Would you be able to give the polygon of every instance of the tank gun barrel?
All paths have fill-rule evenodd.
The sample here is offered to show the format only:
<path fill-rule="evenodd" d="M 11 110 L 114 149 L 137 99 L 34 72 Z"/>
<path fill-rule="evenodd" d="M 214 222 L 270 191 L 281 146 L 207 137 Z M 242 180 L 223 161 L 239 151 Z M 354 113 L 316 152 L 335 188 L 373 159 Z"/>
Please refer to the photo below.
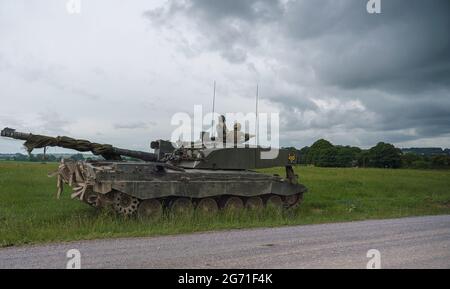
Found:
<path fill-rule="evenodd" d="M 115 155 L 125 156 L 138 159 L 145 161 L 151 161 L 153 162 L 158 161 L 157 156 L 157 155 L 152 153 L 140 151 L 131 150 L 112 147 L 113 151 Z"/>
<path fill-rule="evenodd" d="M 120 160 L 122 155 L 146 161 L 157 161 L 157 155 L 152 153 L 132 150 L 118 148 L 108 144 L 100 144 L 80 139 L 75 139 L 64 136 L 53 137 L 28 133 L 19 132 L 11 128 L 4 128 L 0 134 L 2 136 L 25 141 L 24 145 L 30 154 L 34 148 L 54 147 L 60 147 L 68 149 L 73 149 L 82 152 L 90 151 L 95 155 L 100 155 L 109 160 Z"/>

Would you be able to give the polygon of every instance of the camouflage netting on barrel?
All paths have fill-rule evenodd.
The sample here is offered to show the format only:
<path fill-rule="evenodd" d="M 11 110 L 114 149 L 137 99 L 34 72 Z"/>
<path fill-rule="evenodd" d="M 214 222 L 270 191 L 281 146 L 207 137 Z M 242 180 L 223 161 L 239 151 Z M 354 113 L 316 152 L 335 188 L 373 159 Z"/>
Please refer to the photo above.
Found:
<path fill-rule="evenodd" d="M 100 155 L 107 159 L 120 159 L 120 157 L 115 154 L 113 146 L 107 144 L 103 144 L 93 143 L 86 140 L 72 138 L 64 136 L 53 137 L 38 135 L 32 135 L 30 134 L 24 145 L 30 154 L 34 149 L 38 148 L 55 147 L 61 147 L 69 149 L 73 149 L 82 152 L 86 152 L 90 151 L 95 155 Z"/>

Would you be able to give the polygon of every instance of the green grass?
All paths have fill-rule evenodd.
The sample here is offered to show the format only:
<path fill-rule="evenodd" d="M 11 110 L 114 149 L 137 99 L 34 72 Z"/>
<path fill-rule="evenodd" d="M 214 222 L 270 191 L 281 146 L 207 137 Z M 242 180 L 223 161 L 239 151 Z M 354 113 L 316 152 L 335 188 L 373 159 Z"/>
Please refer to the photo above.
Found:
<path fill-rule="evenodd" d="M 48 178 L 46 173 L 55 169 L 57 164 L 0 162 L 0 247 L 24 244 L 97 238 L 146 236 L 183 233 L 212 230 L 277 226 L 372 219 L 441 214 L 450 214 L 450 171 L 363 169 L 345 169 L 302 167 L 295 168 L 302 182 L 310 189 L 305 196 L 305 202 L 296 210 L 280 212 L 265 210 L 261 213 L 245 211 L 235 215 L 221 213 L 215 216 L 201 216 L 194 213 L 188 216 L 166 216 L 160 220 L 143 222 L 137 219 L 118 218 L 113 215 L 100 212 L 76 200 L 71 200 L 67 189 L 60 200 L 55 199 L 56 185 L 55 178 Z M 284 168 L 266 169 L 262 172 L 283 174 Z"/>

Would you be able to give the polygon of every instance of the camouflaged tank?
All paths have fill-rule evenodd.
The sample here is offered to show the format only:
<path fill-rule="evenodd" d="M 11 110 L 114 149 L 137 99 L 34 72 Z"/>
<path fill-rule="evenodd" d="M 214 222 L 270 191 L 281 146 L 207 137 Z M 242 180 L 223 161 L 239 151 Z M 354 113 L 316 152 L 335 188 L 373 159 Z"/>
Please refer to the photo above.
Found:
<path fill-rule="evenodd" d="M 53 175 L 57 176 L 58 197 L 61 193 L 65 183 L 72 188 L 72 198 L 76 198 L 96 208 L 112 207 L 119 214 L 128 216 L 133 215 L 155 218 L 159 217 L 166 208 L 174 212 L 182 212 L 193 209 L 214 213 L 220 209 L 237 210 L 245 208 L 252 209 L 259 209 L 265 206 L 273 206 L 277 208 L 293 208 L 300 204 L 307 189 L 299 183 L 292 166 L 297 160 L 296 150 L 280 149 L 275 158 L 265 159 L 260 156 L 266 149 L 243 144 L 249 137 L 229 147 L 225 138 L 218 141 L 213 138 L 195 143 L 185 143 L 176 148 L 168 141 L 159 140 L 150 143 L 154 153 L 137 151 L 117 148 L 110 145 L 99 144 L 67 137 L 51 137 L 18 132 L 13 129 L 7 128 L 1 131 L 1 136 L 24 140 L 24 144 L 29 152 L 36 148 L 42 148 L 58 146 L 84 152 L 89 151 L 96 155 L 100 155 L 106 160 L 96 161 L 74 161 L 70 159 L 62 159 L 58 169 Z M 281 166 L 285 167 L 286 176 L 262 174 L 253 170 Z M 203 140 L 207 139 L 203 133 Z"/>

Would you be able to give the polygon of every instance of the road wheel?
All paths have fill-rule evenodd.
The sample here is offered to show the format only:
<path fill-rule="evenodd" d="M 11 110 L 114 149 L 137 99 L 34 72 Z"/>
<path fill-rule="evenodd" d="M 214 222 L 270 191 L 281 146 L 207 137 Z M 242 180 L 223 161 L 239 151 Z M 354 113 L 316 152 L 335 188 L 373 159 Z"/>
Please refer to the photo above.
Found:
<path fill-rule="evenodd" d="M 259 210 L 263 208 L 264 207 L 263 202 L 263 200 L 259 197 L 251 197 L 247 199 L 245 203 L 245 207 L 246 209 L 255 210 Z"/>
<path fill-rule="evenodd" d="M 172 201 L 170 207 L 171 212 L 175 214 L 185 214 L 191 212 L 193 208 L 193 205 L 190 199 L 186 198 L 177 198 L 173 200 Z"/>
<path fill-rule="evenodd" d="M 217 213 L 218 209 L 218 205 L 216 201 L 212 198 L 202 198 L 197 204 L 196 209 L 200 212 L 202 213 L 213 214 Z"/>
<path fill-rule="evenodd" d="M 238 211 L 243 209 L 244 208 L 244 204 L 241 198 L 235 196 L 231 196 L 229 197 L 225 197 L 222 201 L 222 208 L 227 211 Z"/>
<path fill-rule="evenodd" d="M 138 199 L 134 197 L 120 192 L 116 192 L 114 196 L 113 203 L 114 210 L 118 213 L 125 216 L 130 216 L 136 213 L 139 203 L 139 199 Z"/>
<path fill-rule="evenodd" d="M 294 208 L 300 205 L 303 200 L 303 194 L 301 193 L 296 194 L 287 196 L 286 195 L 283 199 L 284 203 L 287 208 Z"/>
<path fill-rule="evenodd" d="M 266 200 L 266 207 L 271 207 L 277 209 L 282 209 L 283 205 L 283 202 L 280 196 L 276 195 L 270 195 Z"/>
<path fill-rule="evenodd" d="M 84 201 L 90 205 L 97 208 L 100 208 L 99 194 L 94 192 L 91 190 L 86 190 L 84 198 Z"/>
<path fill-rule="evenodd" d="M 111 208 L 114 198 L 113 194 L 109 193 L 107 194 L 98 194 L 97 197 L 95 206 L 102 209 Z"/>
<path fill-rule="evenodd" d="M 163 211 L 163 209 L 162 205 L 160 201 L 156 199 L 149 199 L 141 202 L 138 208 L 137 212 L 139 217 L 142 218 L 146 218 L 150 219 L 155 220 L 159 219 L 162 215 Z"/>

